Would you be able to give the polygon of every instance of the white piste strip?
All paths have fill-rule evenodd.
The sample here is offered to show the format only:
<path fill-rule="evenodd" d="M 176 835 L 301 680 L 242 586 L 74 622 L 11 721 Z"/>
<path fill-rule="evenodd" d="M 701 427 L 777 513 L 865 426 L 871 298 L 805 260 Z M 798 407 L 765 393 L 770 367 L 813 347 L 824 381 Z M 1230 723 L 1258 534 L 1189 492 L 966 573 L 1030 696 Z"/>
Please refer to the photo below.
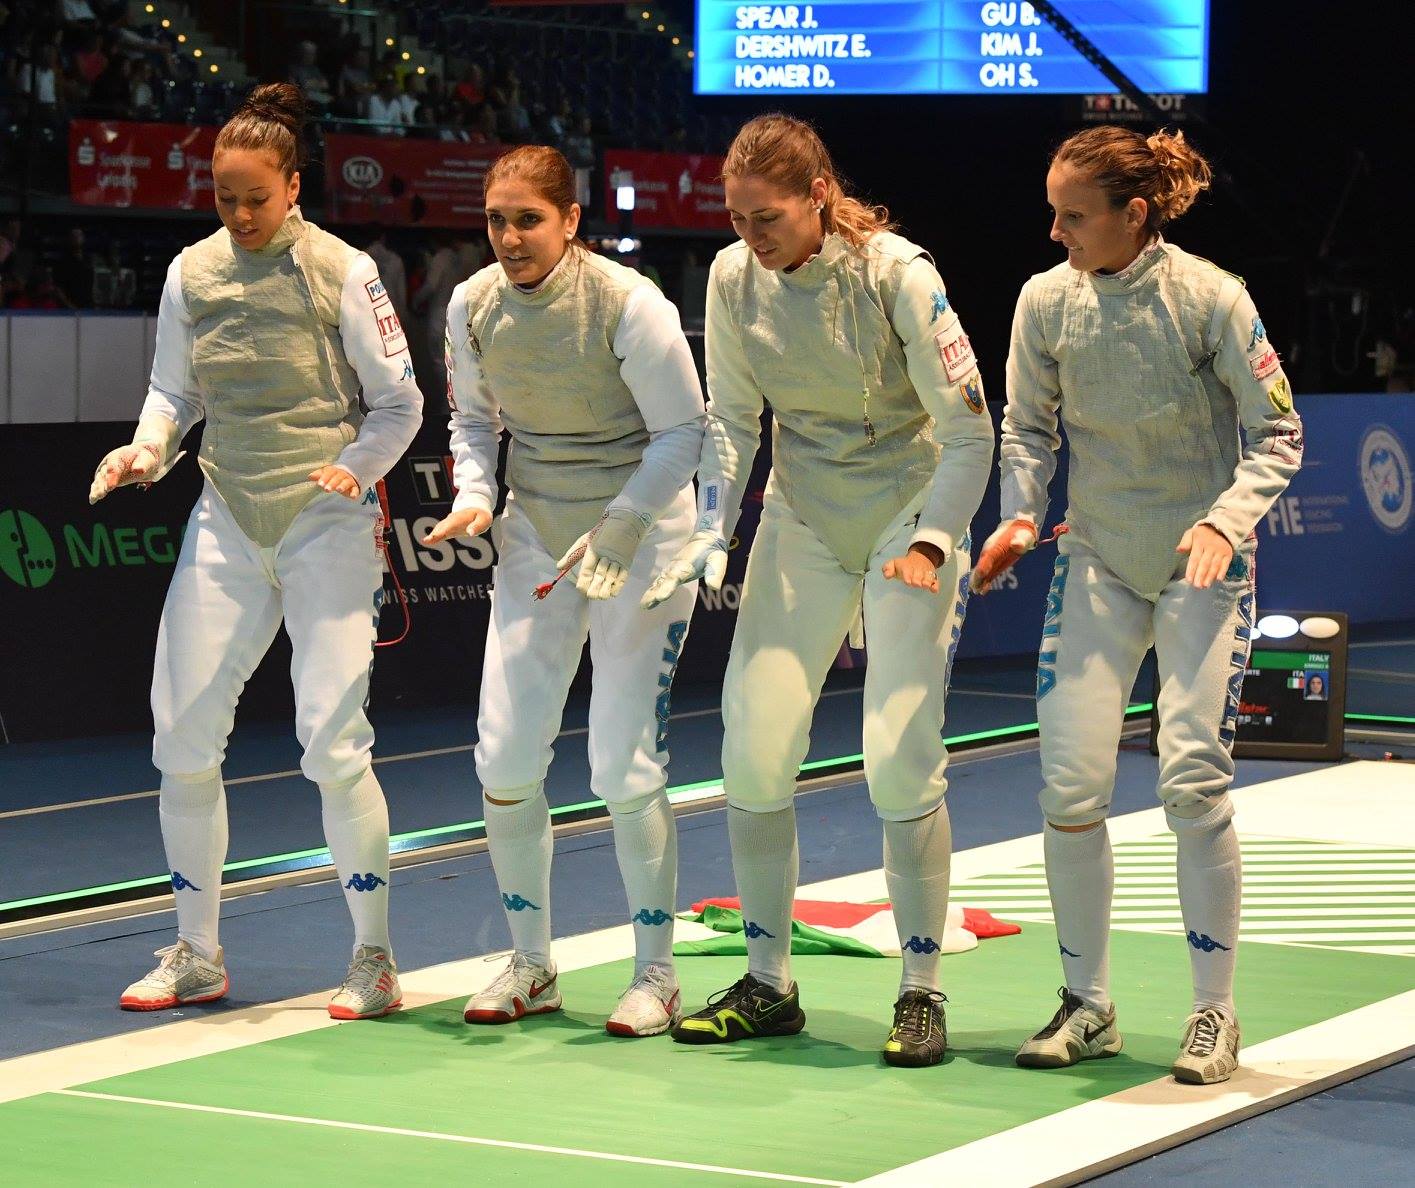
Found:
<path fill-rule="evenodd" d="M 990 1188 L 1032 1188 L 1037 1185 L 1073 1184 L 1394 1063 L 1415 1052 L 1415 990 L 1253 1046 L 1242 1053 L 1243 1063 L 1229 1082 L 1210 1086 L 1184 1085 L 1166 1077 L 1085 1103 L 860 1182 L 879 1188 L 936 1188 L 940 1185 L 986 1185 Z"/>
<path fill-rule="evenodd" d="M 70 1097 L 182 1111 L 302 1125 L 521 1151 L 577 1158 L 709 1173 L 767 1181 L 828 1186 L 842 1188 L 848 1182 L 714 1165 L 470 1136 L 441 1132 L 348 1122 L 304 1116 L 210 1106 L 163 1100 L 72 1090 L 59 1090 L 60 1094 Z"/>

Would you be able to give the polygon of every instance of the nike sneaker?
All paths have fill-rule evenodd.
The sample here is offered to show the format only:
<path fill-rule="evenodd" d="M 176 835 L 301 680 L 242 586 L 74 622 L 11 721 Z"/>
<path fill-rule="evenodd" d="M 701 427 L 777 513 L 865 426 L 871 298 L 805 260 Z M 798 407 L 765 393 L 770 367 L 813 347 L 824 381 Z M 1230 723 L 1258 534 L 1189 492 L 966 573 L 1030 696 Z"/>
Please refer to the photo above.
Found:
<path fill-rule="evenodd" d="M 727 1043 L 745 1039 L 798 1034 L 804 1026 L 805 1017 L 800 1008 L 797 983 L 793 982 L 785 992 L 780 992 L 747 974 L 732 986 L 712 996 L 705 1008 L 680 1020 L 672 1030 L 672 1038 L 677 1042 L 693 1044 L 710 1044 Z"/>
<path fill-rule="evenodd" d="M 1015 1061 L 1019 1066 L 1034 1068 L 1056 1068 L 1070 1066 L 1084 1060 L 1115 1056 L 1122 1050 L 1123 1042 L 1117 1029 L 1114 1006 L 1105 1015 L 1086 1005 L 1083 1000 L 1063 986 L 1058 992 L 1063 1003 L 1046 1027 L 1025 1042 L 1016 1054 Z"/>
<path fill-rule="evenodd" d="M 506 968 L 486 987 L 468 1000 L 464 1008 L 464 1020 L 469 1023 L 501 1024 L 514 1021 L 525 1016 L 556 1011 L 562 1007 L 562 997 L 558 989 L 556 971 L 539 966 L 522 953 L 514 951 Z"/>
<path fill-rule="evenodd" d="M 624 1036 L 643 1037 L 663 1034 L 681 1019 L 681 996 L 675 974 L 671 967 L 659 964 L 647 964 L 633 979 L 621 997 L 615 1010 L 606 1023 L 608 1033 Z"/>

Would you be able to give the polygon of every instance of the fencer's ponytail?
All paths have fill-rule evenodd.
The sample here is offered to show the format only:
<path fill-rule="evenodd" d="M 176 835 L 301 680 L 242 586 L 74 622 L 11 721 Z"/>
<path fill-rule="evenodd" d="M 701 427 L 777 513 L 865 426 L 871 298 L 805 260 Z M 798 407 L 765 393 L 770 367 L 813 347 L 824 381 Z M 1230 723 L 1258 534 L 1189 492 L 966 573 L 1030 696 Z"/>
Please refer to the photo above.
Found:
<path fill-rule="evenodd" d="M 272 153 L 280 170 L 287 180 L 304 164 L 302 133 L 308 116 L 308 105 L 302 89 L 294 84 L 285 82 L 257 86 L 246 98 L 233 116 L 220 130 L 213 150 L 242 149 Z"/>
<path fill-rule="evenodd" d="M 1103 189 L 1114 207 L 1122 207 L 1136 197 L 1145 200 L 1148 209 L 1147 226 L 1152 232 L 1186 212 L 1204 189 L 1212 184 L 1212 170 L 1204 156 L 1187 142 L 1182 132 L 1161 130 L 1147 137 L 1131 129 L 1108 125 L 1090 128 L 1071 136 L 1058 147 L 1051 158 L 1051 165 L 1068 164 L 1087 175 L 1092 183 Z"/>
<path fill-rule="evenodd" d="M 818 134 L 808 123 L 784 114 L 774 113 L 758 116 L 744 124 L 731 143 L 722 170 L 723 177 L 760 176 L 788 193 L 808 196 L 814 178 L 823 178 L 828 188 L 820 214 L 824 233 L 838 233 L 855 249 L 863 247 L 874 234 L 895 229 L 886 208 L 868 203 L 849 194 Z"/>

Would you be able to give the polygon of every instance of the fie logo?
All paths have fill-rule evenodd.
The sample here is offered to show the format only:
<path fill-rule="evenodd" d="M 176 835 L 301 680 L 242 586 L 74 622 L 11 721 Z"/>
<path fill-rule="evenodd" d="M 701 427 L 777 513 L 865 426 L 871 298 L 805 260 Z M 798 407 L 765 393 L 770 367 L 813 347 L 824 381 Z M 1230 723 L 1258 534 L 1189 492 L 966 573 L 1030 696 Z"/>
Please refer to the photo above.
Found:
<path fill-rule="evenodd" d="M 1392 533 L 1402 533 L 1409 526 L 1415 497 L 1412 493 L 1412 473 L 1410 459 L 1399 437 L 1385 425 L 1372 425 L 1366 431 L 1358 451 L 1358 466 L 1363 490 L 1373 516 L 1381 527 Z"/>
<path fill-rule="evenodd" d="M 45 586 L 53 578 L 56 566 L 56 553 L 53 541 L 48 531 L 37 519 L 25 512 L 17 510 L 0 511 L 0 569 L 12 580 L 22 587 L 36 589 Z"/>

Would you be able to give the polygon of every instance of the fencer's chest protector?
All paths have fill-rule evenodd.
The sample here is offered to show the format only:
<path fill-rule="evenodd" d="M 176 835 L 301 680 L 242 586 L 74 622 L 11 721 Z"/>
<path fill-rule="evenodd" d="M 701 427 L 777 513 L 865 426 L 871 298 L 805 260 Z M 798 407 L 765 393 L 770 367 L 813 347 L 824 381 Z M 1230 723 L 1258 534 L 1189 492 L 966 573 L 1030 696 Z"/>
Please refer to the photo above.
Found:
<path fill-rule="evenodd" d="M 360 421 L 358 376 L 346 359 L 338 333 L 342 289 L 356 250 L 302 219 L 296 208 L 267 246 L 252 252 L 236 246 L 225 228 L 181 253 L 182 293 L 193 324 L 193 369 L 206 398 L 206 421 L 199 461 L 204 473 L 229 507 L 237 524 L 257 546 L 268 548 L 277 545 L 298 513 L 321 491 L 307 476 L 317 468 L 332 463 L 356 436 Z"/>
<path fill-rule="evenodd" d="M 469 347 L 476 354 L 510 436 L 506 483 L 552 557 L 558 557 L 594 525 L 637 467 L 650 438 L 642 415 L 622 375 L 613 346 L 631 290 L 651 282 L 633 270 L 572 247 L 542 286 L 529 294 L 511 283 L 498 263 L 472 276 L 467 293 Z"/>
<path fill-rule="evenodd" d="M 864 573 L 880 533 L 927 485 L 940 457 L 929 418 L 909 377 L 904 349 L 889 320 L 908 264 L 926 252 L 901 237 L 885 233 L 873 236 L 864 251 L 852 251 L 839 235 L 828 236 L 816 257 L 790 274 L 762 268 L 745 248 L 729 257 L 722 290 L 734 304 L 743 348 L 754 378 L 773 411 L 773 485 L 797 515 L 825 543 L 848 572 Z"/>
<path fill-rule="evenodd" d="M 1078 272 L 1066 264 L 1045 274 L 1037 305 L 1047 350 L 1057 361 L 1061 395 L 1060 414 L 1070 449 L 1067 519 L 1126 584 L 1147 597 L 1157 596 L 1183 559 L 1175 550 L 1184 532 L 1207 514 L 1217 496 L 1231 483 L 1239 452 L 1236 402 L 1211 369 L 1215 310 L 1227 273 L 1164 242 L 1120 275 L 1106 276 Z"/>

